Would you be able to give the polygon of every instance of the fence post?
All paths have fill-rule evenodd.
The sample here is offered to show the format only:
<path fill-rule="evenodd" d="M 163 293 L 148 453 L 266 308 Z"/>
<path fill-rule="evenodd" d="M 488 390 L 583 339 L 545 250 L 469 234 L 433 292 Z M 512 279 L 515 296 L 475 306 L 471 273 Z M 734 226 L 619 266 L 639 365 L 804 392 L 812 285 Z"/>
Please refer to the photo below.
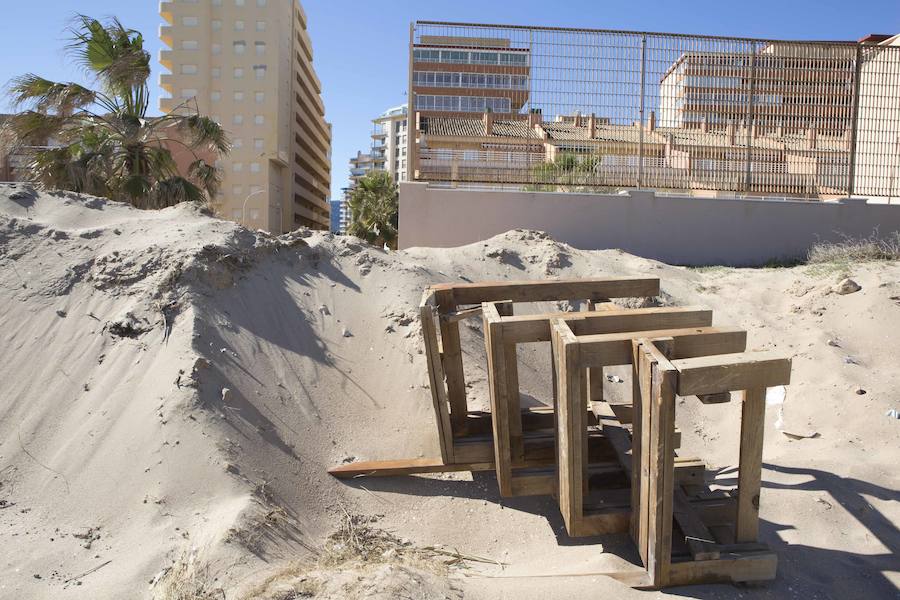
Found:
<path fill-rule="evenodd" d="M 641 44 L 640 90 L 639 127 L 638 169 L 636 187 L 641 190 L 643 183 L 644 135 L 645 107 L 645 85 L 646 63 L 646 51 L 647 35 L 642 33 Z"/>
<path fill-rule="evenodd" d="M 751 191 L 752 173 L 752 132 L 753 122 L 755 118 L 754 111 L 754 101 L 756 82 L 756 42 L 751 42 L 750 65 L 750 77 L 748 99 L 747 117 L 745 130 L 746 142 L 747 146 L 746 157 L 745 192 L 749 193 Z"/>
<path fill-rule="evenodd" d="M 851 130 L 849 165 L 848 174 L 847 192 L 848 196 L 852 196 L 855 192 L 855 179 L 857 152 L 857 143 L 859 120 L 859 101 L 861 82 L 862 43 L 857 43 L 856 48 L 851 115 L 851 120 L 850 124 Z"/>

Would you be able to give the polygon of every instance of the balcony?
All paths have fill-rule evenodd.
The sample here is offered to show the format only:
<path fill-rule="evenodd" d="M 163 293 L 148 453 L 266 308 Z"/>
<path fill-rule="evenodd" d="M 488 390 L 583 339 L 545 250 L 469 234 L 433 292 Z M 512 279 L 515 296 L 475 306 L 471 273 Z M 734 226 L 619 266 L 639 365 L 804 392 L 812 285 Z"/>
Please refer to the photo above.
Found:
<path fill-rule="evenodd" d="M 161 73 L 159 77 L 159 83 L 160 87 L 170 94 L 174 96 L 174 75 L 171 73 Z"/>
<path fill-rule="evenodd" d="M 175 2 L 171 0 L 161 0 L 159 4 L 159 14 L 165 21 L 171 25 L 174 24 L 174 14 Z"/>
<path fill-rule="evenodd" d="M 159 62 L 162 66 L 171 71 L 174 71 L 174 60 L 175 56 L 173 50 L 162 49 L 159 53 Z"/>
<path fill-rule="evenodd" d="M 159 37 L 164 44 L 170 48 L 174 48 L 174 41 L 173 32 L 174 28 L 170 25 L 160 25 L 159 30 Z"/>

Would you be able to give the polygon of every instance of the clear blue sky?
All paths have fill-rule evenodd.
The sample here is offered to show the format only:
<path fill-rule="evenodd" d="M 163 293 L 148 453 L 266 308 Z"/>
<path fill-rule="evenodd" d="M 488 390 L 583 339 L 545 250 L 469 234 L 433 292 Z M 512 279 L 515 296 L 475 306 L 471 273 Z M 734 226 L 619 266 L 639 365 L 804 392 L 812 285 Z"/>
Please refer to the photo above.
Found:
<path fill-rule="evenodd" d="M 347 181 L 349 157 L 370 144 L 371 118 L 387 108 L 406 102 L 408 25 L 415 19 L 712 34 L 785 39 L 857 39 L 869 33 L 900 33 L 900 0 L 754 0 L 750 2 L 662 0 L 626 1 L 594 0 L 501 0 L 454 0 L 439 2 L 420 0 L 302 0 L 308 15 L 317 71 L 322 81 L 328 120 L 334 124 L 334 198 Z M 0 81 L 4 83 L 22 72 L 34 72 L 53 79 L 78 79 L 78 75 L 63 59 L 64 28 L 75 11 L 97 16 L 117 15 L 126 25 L 143 31 L 155 60 L 160 44 L 156 34 L 160 21 L 157 0 L 36 0 L 4 3 L 4 32 L 0 39 Z M 0 102 L 0 111 L 9 112 L 5 96 Z M 162 68 L 153 61 L 157 73 Z"/>

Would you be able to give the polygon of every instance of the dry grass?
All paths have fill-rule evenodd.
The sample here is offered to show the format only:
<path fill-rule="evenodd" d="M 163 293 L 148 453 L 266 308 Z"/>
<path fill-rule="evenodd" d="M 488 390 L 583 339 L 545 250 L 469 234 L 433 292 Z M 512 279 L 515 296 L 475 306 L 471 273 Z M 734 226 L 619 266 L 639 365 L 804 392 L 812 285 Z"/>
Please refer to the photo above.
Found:
<path fill-rule="evenodd" d="M 815 244 L 808 253 L 808 264 L 822 264 L 829 263 L 848 264 L 872 261 L 895 261 L 900 260 L 900 232 L 895 232 L 891 235 L 886 237 L 879 237 L 876 232 L 868 238 L 858 239 L 846 238 L 839 242 Z"/>
<path fill-rule="evenodd" d="M 196 555 L 192 553 L 183 555 L 162 575 L 153 587 L 152 600 L 224 600 L 226 596 L 222 588 L 212 583 L 214 579 L 206 566 L 202 566 Z"/>

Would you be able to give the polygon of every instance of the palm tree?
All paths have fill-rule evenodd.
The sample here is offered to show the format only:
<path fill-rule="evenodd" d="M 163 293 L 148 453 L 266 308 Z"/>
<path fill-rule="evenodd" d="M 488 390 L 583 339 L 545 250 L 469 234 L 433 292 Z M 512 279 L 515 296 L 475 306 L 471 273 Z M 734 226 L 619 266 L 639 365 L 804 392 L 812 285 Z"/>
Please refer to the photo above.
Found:
<path fill-rule="evenodd" d="M 374 245 L 387 246 L 393 249 L 397 247 L 399 202 L 398 188 L 388 172 L 374 171 L 361 178 L 351 193 L 349 200 L 351 212 L 351 222 L 347 233 L 361 238 Z"/>
<path fill-rule="evenodd" d="M 597 155 L 580 156 L 570 152 L 562 152 L 557 154 L 552 162 L 542 163 L 533 168 L 533 178 L 534 184 L 527 187 L 532 191 L 555 191 L 570 192 L 585 191 L 594 188 L 601 157 Z"/>
<path fill-rule="evenodd" d="M 71 39 L 66 51 L 86 73 L 97 89 L 93 89 L 71 82 L 54 82 L 34 74 L 21 75 L 10 82 L 9 91 L 15 104 L 21 111 L 4 124 L 3 138 L 7 147 L 26 147 L 52 140 L 55 146 L 35 149 L 27 166 L 29 178 L 42 188 L 65 190 L 95 195 L 129 203 L 140 208 L 162 208 L 182 202 L 209 200 L 216 194 L 221 176 L 211 162 L 231 149 L 224 130 L 211 119 L 199 115 L 195 101 L 187 101 L 166 116 L 148 119 L 149 98 L 150 56 L 143 46 L 143 35 L 125 27 L 115 18 L 104 22 L 79 14 L 70 30 Z M 179 173 L 171 148 L 183 148 L 191 161 L 186 173 Z"/>

